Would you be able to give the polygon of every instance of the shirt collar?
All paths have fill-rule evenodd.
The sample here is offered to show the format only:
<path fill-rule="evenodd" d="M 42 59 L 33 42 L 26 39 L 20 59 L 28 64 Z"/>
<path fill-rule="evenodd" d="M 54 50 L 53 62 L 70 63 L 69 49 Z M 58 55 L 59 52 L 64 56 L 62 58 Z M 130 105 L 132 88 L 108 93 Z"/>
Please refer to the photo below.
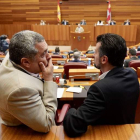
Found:
<path fill-rule="evenodd" d="M 105 72 L 101 75 L 99 76 L 99 80 L 100 80 L 104 79 L 106 75 L 107 75 L 110 70 L 106 72 Z"/>
<path fill-rule="evenodd" d="M 17 68 L 25 72 L 34 77 L 39 78 L 40 78 L 39 74 L 32 73 L 24 69 L 24 68 L 10 60 L 13 65 Z"/>

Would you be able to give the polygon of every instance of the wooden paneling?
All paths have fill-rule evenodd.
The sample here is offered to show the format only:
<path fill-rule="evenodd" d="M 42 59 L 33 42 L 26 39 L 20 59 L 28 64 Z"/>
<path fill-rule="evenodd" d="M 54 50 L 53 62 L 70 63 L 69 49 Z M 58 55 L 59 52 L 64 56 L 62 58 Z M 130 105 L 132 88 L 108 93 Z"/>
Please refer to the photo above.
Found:
<path fill-rule="evenodd" d="M 4 25 L 0 24 L 0 35 L 5 34 L 9 36 L 9 38 L 10 38 L 16 33 L 23 30 L 31 30 L 31 25 L 23 25 L 17 24 L 19 25 L 6 24 Z"/>
<path fill-rule="evenodd" d="M 76 48 L 81 51 L 84 50 L 88 50 L 89 47 L 91 43 L 90 42 L 90 31 L 88 32 L 79 33 L 71 32 L 70 35 L 70 41 L 71 49 L 74 50 Z"/>
<path fill-rule="evenodd" d="M 46 24 L 57 25 L 57 0 L 4 0 L 0 0 L 0 24 L 32 24 L 39 24 L 41 19 L 45 20 Z M 61 14 L 61 18 L 69 21 L 70 25 L 74 25 L 79 22 L 83 19 L 85 19 L 88 25 L 94 25 L 98 20 L 102 20 L 106 22 L 107 11 L 107 5 L 106 0 L 70 0 L 66 1 L 62 1 L 62 4 L 60 4 Z M 138 27 L 137 38 L 136 43 L 139 43 L 140 33 L 140 0 L 110 0 L 111 2 L 111 9 L 112 19 L 116 20 L 117 25 L 122 25 L 123 21 L 127 19 L 131 20 L 131 25 L 139 25 Z M 54 42 L 50 42 L 51 44 L 62 45 L 69 45 L 68 36 L 66 35 L 62 36 L 60 33 L 60 35 L 56 34 L 53 38 L 58 39 Z M 92 30 L 92 26 L 87 30 L 90 30 L 91 34 L 91 43 L 93 46 L 95 42 L 93 37 Z M 9 34 L 9 36 L 12 36 L 13 32 L 1 32 L 0 30 L 0 34 Z M 53 41 L 49 39 L 49 37 L 46 32 L 46 37 L 48 37 L 48 41 Z M 127 42 L 128 44 L 133 45 L 135 45 L 131 42 Z M 63 41 L 64 36 L 67 37 Z M 62 33 L 64 29 L 62 26 Z M 86 31 L 86 25 L 84 28 Z M 57 26 L 56 28 L 55 26 L 56 30 L 58 30 Z M 28 26 L 27 29 L 29 29 Z"/>
<path fill-rule="evenodd" d="M 11 24 L 0 24 L 0 36 L 1 34 L 5 34 L 9 35 L 9 39 L 10 38 L 16 33 L 23 30 L 32 30 L 41 34 L 42 34 L 49 45 L 71 45 L 70 36 L 70 32 L 75 31 L 76 25 L 66 25 L 68 26 L 62 25 L 45 25 L 43 26 L 39 25 L 35 25 L 17 24 L 19 25 Z M 126 26 L 122 25 L 108 26 L 100 26 L 87 25 L 83 26 L 85 33 L 88 32 L 90 32 L 90 43 L 88 46 L 90 45 L 95 46 L 96 38 L 97 36 L 101 34 L 110 32 L 111 33 L 115 33 L 121 35 L 126 41 L 127 42 L 127 46 L 131 46 L 135 44 L 136 44 L 136 39 L 140 40 L 139 39 L 137 36 L 137 26 L 138 28 L 139 33 L 140 31 L 139 26 L 135 25 Z"/>
<path fill-rule="evenodd" d="M 51 40 L 54 41 L 52 40 L 59 41 L 69 41 L 69 26 L 59 25 L 47 25 L 43 26 L 37 25 L 32 25 L 32 30 L 37 32 L 41 34 L 45 37 L 45 39 L 49 41 Z"/>
<path fill-rule="evenodd" d="M 113 26 L 96 26 L 95 31 L 95 38 L 99 35 L 105 33 L 114 33 L 119 35 L 123 37 L 126 41 L 133 42 L 135 43 L 136 39 L 137 29 L 137 25 L 132 25 L 128 26 L 122 25 L 117 25 Z"/>
<path fill-rule="evenodd" d="M 35 24 L 39 24 L 40 20 L 42 19 L 46 21 L 46 23 L 53 24 L 57 24 L 57 0 L 19 0 L 21 1 L 15 0 L 0 0 L 0 24 L 14 24 L 21 23 L 28 24 L 30 23 Z M 61 15 L 62 19 L 66 19 L 67 20 L 72 24 L 78 23 L 83 19 L 87 20 L 87 24 L 93 25 L 95 23 L 99 20 L 107 21 L 106 20 L 106 15 L 107 5 L 106 0 L 69 0 L 67 1 L 63 1 L 61 5 L 60 3 Z M 114 19 L 118 25 L 122 24 L 124 20 L 129 19 L 130 19 L 132 25 L 140 25 L 140 1 L 138 0 L 111 0 L 111 5 L 112 19 Z"/>

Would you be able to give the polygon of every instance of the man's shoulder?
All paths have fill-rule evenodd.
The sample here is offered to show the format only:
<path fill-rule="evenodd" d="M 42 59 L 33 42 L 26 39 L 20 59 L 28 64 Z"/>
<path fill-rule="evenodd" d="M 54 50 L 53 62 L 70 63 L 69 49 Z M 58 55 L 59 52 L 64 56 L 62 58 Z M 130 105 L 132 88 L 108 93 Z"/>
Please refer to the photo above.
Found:
<path fill-rule="evenodd" d="M 138 57 L 135 56 L 130 59 L 132 60 L 140 60 Z"/>
<path fill-rule="evenodd" d="M 5 65 L 7 64 L 4 65 L 3 63 L 0 67 L 0 71 L 1 75 L 0 78 L 0 82 L 4 80 L 4 82 L 8 83 L 7 84 L 8 86 L 8 84 L 12 86 L 13 85 L 18 85 L 16 86 L 20 85 L 24 85 L 28 86 L 29 85 L 33 85 L 32 83 L 34 82 L 35 85 L 37 81 L 41 81 L 40 80 L 30 75 L 24 71 L 21 70 L 14 67 L 12 63 L 8 60 L 7 63 L 9 64 Z"/>
<path fill-rule="evenodd" d="M 93 84 L 95 86 L 99 88 L 100 89 L 101 87 L 107 89 L 105 88 L 115 87 L 116 84 L 121 86 L 123 83 L 128 81 L 131 80 L 137 81 L 137 77 L 136 73 L 133 69 L 128 67 L 129 68 L 125 68 L 119 69 L 120 70 L 113 72 L 115 71 L 109 71 L 111 72 L 107 74 L 104 79 L 100 80 Z"/>
<path fill-rule="evenodd" d="M 133 58 L 127 59 L 126 58 L 125 63 L 129 63 L 131 61 L 136 60 L 140 60 L 140 59 L 136 57 L 131 57 Z"/>
<path fill-rule="evenodd" d="M 123 62 L 128 63 L 133 60 L 132 57 L 131 59 L 127 59 Z"/>

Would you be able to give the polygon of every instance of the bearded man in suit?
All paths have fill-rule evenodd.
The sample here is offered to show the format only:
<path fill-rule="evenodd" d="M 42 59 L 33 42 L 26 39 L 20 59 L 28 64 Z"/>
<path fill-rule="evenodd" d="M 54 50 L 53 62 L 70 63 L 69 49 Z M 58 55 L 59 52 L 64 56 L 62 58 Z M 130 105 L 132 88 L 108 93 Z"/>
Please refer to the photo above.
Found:
<path fill-rule="evenodd" d="M 79 136 L 87 131 L 88 125 L 97 125 L 97 124 L 101 125 L 108 124 L 112 125 L 119 124 L 125 124 L 134 123 L 135 117 L 136 108 L 139 95 L 139 84 L 136 72 L 131 68 L 124 68 L 123 63 L 126 56 L 127 49 L 125 40 L 121 36 L 114 34 L 106 33 L 108 34 L 98 35 L 97 40 L 96 47 L 94 56 L 95 58 L 94 62 L 96 67 L 102 71 L 102 75 L 98 78 L 101 79 L 92 85 L 91 85 L 87 93 L 87 96 L 82 105 L 78 109 L 72 108 L 68 111 L 66 115 L 63 123 L 64 129 L 68 136 L 73 137 Z"/>

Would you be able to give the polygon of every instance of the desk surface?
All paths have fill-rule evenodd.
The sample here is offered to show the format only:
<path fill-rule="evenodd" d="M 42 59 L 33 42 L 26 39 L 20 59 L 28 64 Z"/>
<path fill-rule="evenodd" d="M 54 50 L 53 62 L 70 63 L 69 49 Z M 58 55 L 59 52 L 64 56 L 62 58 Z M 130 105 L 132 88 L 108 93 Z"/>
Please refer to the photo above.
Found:
<path fill-rule="evenodd" d="M 70 138 L 66 135 L 64 131 L 63 126 L 53 126 L 50 131 L 50 132 L 45 134 L 43 133 L 36 132 L 26 126 L 23 125 L 23 126 L 10 127 L 0 124 L 0 140 L 139 140 L 140 138 L 140 124 L 135 124 L 117 125 L 111 125 L 89 126 L 87 132 L 81 136 L 76 138 Z"/>
<path fill-rule="evenodd" d="M 96 68 L 92 69 L 75 69 L 77 70 L 73 69 L 71 69 L 70 68 L 69 73 L 73 74 L 84 73 L 93 73 L 91 72 L 95 73 L 98 72 L 96 73 L 100 73 L 100 70 Z"/>
<path fill-rule="evenodd" d="M 106 125 L 102 126 L 104 125 L 98 126 L 89 126 L 87 132 L 81 136 L 76 138 L 70 138 L 65 134 L 62 126 L 57 127 L 56 136 L 55 140 L 139 140 L 140 138 L 140 124 L 129 124 L 125 125 Z"/>
<path fill-rule="evenodd" d="M 76 81 L 70 82 L 68 79 L 67 81 L 67 85 L 71 86 L 71 87 L 75 85 L 79 85 L 83 86 L 81 85 L 85 86 L 89 86 L 98 81 Z M 74 96 L 74 93 L 72 92 L 66 92 L 67 88 L 66 89 L 65 87 L 64 92 L 61 99 L 59 100 L 73 100 Z M 85 97 L 84 96 L 84 98 L 85 98 Z"/>

